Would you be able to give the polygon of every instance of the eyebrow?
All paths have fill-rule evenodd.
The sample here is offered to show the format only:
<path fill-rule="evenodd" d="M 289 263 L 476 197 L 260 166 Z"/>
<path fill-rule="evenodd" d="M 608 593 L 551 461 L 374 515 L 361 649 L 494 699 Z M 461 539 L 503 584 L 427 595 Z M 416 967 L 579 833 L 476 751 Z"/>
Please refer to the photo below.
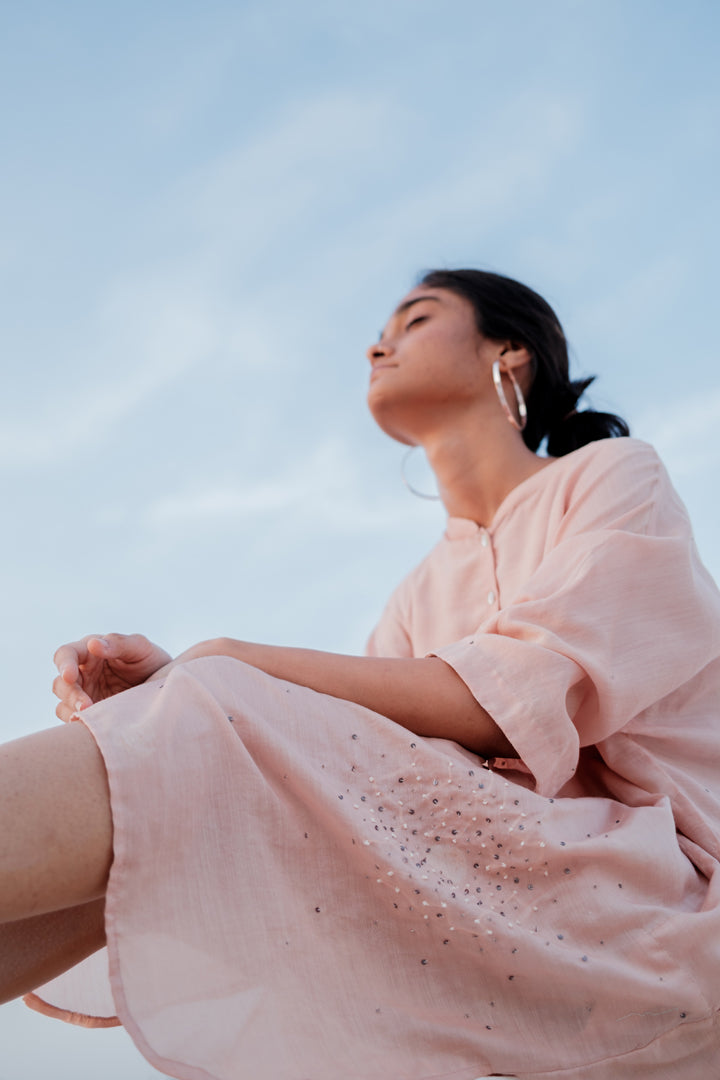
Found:
<path fill-rule="evenodd" d="M 423 295 L 404 301 L 395 310 L 392 317 L 398 316 L 404 313 L 416 304 L 425 301 L 432 301 L 440 303 L 442 302 L 440 298 L 432 295 Z M 379 337 L 379 341 L 382 341 L 384 331 L 381 331 Z"/>

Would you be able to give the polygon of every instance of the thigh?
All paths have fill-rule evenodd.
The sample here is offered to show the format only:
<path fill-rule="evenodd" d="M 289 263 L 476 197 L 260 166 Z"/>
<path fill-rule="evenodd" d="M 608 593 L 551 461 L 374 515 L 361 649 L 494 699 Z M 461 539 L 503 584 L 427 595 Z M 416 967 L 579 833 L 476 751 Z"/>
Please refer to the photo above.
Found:
<path fill-rule="evenodd" d="M 104 900 L 100 899 L 74 908 L 36 916 L 0 925 L 0 1004 L 33 990 L 69 969 L 105 944 L 104 919 Z"/>
<path fill-rule="evenodd" d="M 0 747 L 0 924 L 87 903 L 104 895 L 112 854 L 112 825 L 107 778 L 102 757 L 89 730 L 80 721 L 30 735 Z"/>

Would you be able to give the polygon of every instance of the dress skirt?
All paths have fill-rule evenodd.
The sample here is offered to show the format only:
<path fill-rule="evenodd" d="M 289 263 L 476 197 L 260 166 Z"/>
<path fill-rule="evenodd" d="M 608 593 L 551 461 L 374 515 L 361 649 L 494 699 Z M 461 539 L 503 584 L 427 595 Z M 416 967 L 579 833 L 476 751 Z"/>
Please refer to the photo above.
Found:
<path fill-rule="evenodd" d="M 611 798 L 545 798 L 448 740 L 421 738 L 370 710 L 268 676 L 231 658 L 211 658 L 176 667 L 162 682 L 149 683 L 90 708 L 82 717 L 98 743 L 108 771 L 114 831 L 114 854 L 106 901 L 107 948 L 30 997 L 33 1007 L 85 1024 L 122 1023 L 152 1066 L 180 1080 L 468 1080 L 494 1072 L 544 1080 L 708 1080 L 717 1066 L 720 1037 L 717 990 L 720 955 L 718 881 L 702 877 L 677 844 L 673 815 L 663 796 L 630 808 Z"/>

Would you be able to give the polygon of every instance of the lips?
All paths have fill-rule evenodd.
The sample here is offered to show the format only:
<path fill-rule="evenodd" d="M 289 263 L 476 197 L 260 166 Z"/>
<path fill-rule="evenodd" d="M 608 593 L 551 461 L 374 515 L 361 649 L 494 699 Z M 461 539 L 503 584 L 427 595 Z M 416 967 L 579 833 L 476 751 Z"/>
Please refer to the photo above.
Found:
<path fill-rule="evenodd" d="M 372 382 L 381 371 L 392 368 L 396 368 L 399 366 L 397 364 L 387 363 L 379 363 L 374 365 L 370 375 L 370 382 Z"/>

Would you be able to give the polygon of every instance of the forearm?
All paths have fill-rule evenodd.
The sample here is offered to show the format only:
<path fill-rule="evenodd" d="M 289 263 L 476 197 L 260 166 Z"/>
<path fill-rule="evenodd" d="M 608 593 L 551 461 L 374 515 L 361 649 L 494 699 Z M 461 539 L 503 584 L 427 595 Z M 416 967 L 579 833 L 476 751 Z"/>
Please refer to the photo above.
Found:
<path fill-rule="evenodd" d="M 179 657 L 178 661 L 200 656 L 223 655 L 234 657 L 271 675 L 365 707 L 381 714 L 420 736 L 448 738 L 485 757 L 517 755 L 501 730 L 453 670 L 439 658 L 405 659 L 349 656 L 312 650 L 264 645 L 221 638 L 202 643 Z"/>

